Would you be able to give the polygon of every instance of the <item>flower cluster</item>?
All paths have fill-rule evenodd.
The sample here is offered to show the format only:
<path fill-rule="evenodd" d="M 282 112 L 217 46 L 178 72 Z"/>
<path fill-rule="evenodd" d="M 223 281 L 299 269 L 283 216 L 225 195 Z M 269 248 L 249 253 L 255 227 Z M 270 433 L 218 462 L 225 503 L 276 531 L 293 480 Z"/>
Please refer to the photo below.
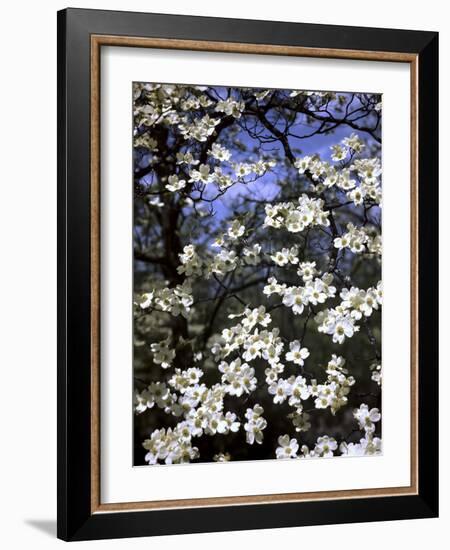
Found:
<path fill-rule="evenodd" d="M 372 371 L 371 380 L 377 383 L 378 386 L 381 386 L 382 380 L 382 369 L 380 364 L 376 363 L 372 365 L 371 364 L 370 370 Z"/>
<path fill-rule="evenodd" d="M 178 179 L 180 178 L 176 175 L 172 175 L 168 177 L 168 184 L 165 185 L 165 188 L 170 191 L 174 192 L 179 191 L 184 188 L 185 188 L 187 182 L 183 179 Z"/>
<path fill-rule="evenodd" d="M 290 439 L 288 434 L 278 437 L 278 443 L 279 445 L 276 450 L 276 459 L 299 458 L 314 458 L 323 457 L 328 458 L 334 456 L 334 452 L 339 447 L 335 439 L 326 435 L 318 437 L 318 438 L 314 447 L 311 451 L 307 445 L 302 445 L 301 450 L 302 455 L 298 456 L 299 446 L 298 440 L 294 438 Z"/>
<path fill-rule="evenodd" d="M 334 239 L 334 247 L 340 250 L 347 249 L 356 254 L 366 252 L 381 255 L 381 237 L 378 235 L 371 237 L 365 229 L 356 227 L 353 223 L 347 223 L 347 232 L 343 233 L 341 236 Z"/>
<path fill-rule="evenodd" d="M 157 311 L 167 312 L 174 316 L 181 315 L 186 318 L 189 316 L 190 308 L 193 303 L 192 290 L 188 282 L 181 284 L 171 288 L 166 287 L 157 289 L 156 288 L 152 291 L 141 295 L 140 308 L 144 310 L 150 308 Z"/>
<path fill-rule="evenodd" d="M 371 287 L 366 290 L 355 287 L 351 287 L 350 289 L 345 288 L 341 291 L 340 296 L 342 300 L 341 305 L 345 309 L 350 311 L 351 316 L 357 320 L 361 319 L 362 316 L 368 317 L 372 315 L 373 310 L 378 310 L 382 303 L 382 284 L 380 280 L 376 287 Z"/>
<path fill-rule="evenodd" d="M 334 308 L 323 310 L 316 315 L 315 320 L 318 325 L 318 331 L 332 336 L 332 342 L 342 344 L 346 338 L 351 338 L 354 334 L 354 333 L 359 331 L 360 327 L 355 324 L 355 319 L 346 308 L 340 305 Z"/>
<path fill-rule="evenodd" d="M 327 381 L 323 384 L 318 385 L 316 381 L 312 381 L 311 393 L 315 398 L 315 408 L 322 409 L 330 408 L 331 412 L 334 416 L 338 410 L 347 404 L 348 399 L 347 396 L 350 392 L 350 388 L 355 384 L 355 380 L 353 376 L 348 376 L 348 370 L 344 368 L 345 362 L 344 358 L 333 354 L 332 358 L 329 362 L 326 369 L 327 377 Z"/>
<path fill-rule="evenodd" d="M 365 437 L 360 439 L 359 443 L 350 443 L 342 442 L 340 446 L 340 450 L 343 455 L 352 456 L 372 455 L 381 454 L 381 439 L 374 436 L 375 428 L 375 424 L 380 421 L 381 415 L 378 409 L 376 408 L 369 409 L 368 405 L 362 403 L 359 408 L 354 410 L 353 414 L 358 423 L 360 429 L 365 432 Z"/>
<path fill-rule="evenodd" d="M 292 308 L 292 312 L 296 315 L 301 315 L 306 307 L 311 303 L 314 307 L 318 304 L 323 304 L 328 298 L 334 298 L 337 289 L 331 284 L 333 281 L 333 275 L 329 273 L 324 273 L 321 278 L 312 279 L 311 271 L 311 267 L 308 265 L 309 272 L 304 286 L 295 286 L 289 287 L 284 284 L 279 284 L 274 277 L 267 279 L 269 284 L 265 286 L 263 292 L 267 295 L 277 294 L 282 297 L 282 302 L 287 308 Z"/>
<path fill-rule="evenodd" d="M 183 249 L 183 253 L 179 254 L 181 265 L 177 269 L 178 273 L 182 274 L 183 272 L 187 277 L 196 276 L 202 276 L 202 270 L 203 262 L 200 256 L 197 254 L 195 245 L 186 245 Z"/>
<path fill-rule="evenodd" d="M 153 362 L 161 366 L 161 368 L 166 369 L 170 367 L 172 362 L 175 357 L 175 350 L 171 349 L 170 344 L 170 339 L 168 339 L 158 342 L 150 344 L 151 350 L 153 354 Z"/>
<path fill-rule="evenodd" d="M 381 164 L 378 157 L 353 159 L 354 155 L 362 153 L 365 148 L 365 144 L 357 134 L 353 134 L 342 140 L 340 144 L 335 144 L 330 147 L 332 153 L 330 158 L 335 162 L 339 162 L 342 166 L 337 166 L 323 160 L 317 155 L 307 156 L 297 159 L 295 166 L 300 174 L 308 175 L 315 184 L 316 191 L 320 192 L 334 187 L 345 192 L 348 198 L 357 206 L 367 202 L 381 206 L 382 195 L 380 182 L 381 172 Z"/>
<path fill-rule="evenodd" d="M 225 147 L 217 143 L 214 143 L 211 148 L 208 152 L 213 158 L 219 161 L 226 161 L 230 160 L 231 156 L 231 152 Z"/>
<path fill-rule="evenodd" d="M 152 431 L 151 437 L 143 442 L 143 447 L 148 451 L 144 459 L 150 464 L 156 464 L 160 461 L 164 461 L 165 464 L 182 463 L 189 462 L 199 456 L 198 448 L 192 446 L 190 432 L 181 425 L 173 430 L 171 428 Z"/>
<path fill-rule="evenodd" d="M 246 361 L 251 361 L 256 358 L 262 357 L 272 364 L 279 362 L 279 356 L 283 348 L 283 345 L 279 336 L 279 331 L 276 327 L 270 331 L 266 330 L 261 331 L 257 326 L 267 327 L 271 322 L 271 316 L 267 313 L 264 305 L 253 309 L 247 308 L 240 314 L 230 314 L 231 318 L 242 318 L 241 322 L 229 328 L 223 329 L 220 337 L 214 342 L 211 348 L 212 352 L 217 359 L 224 359 L 234 352 L 238 352 L 242 347 L 245 351 L 243 356 Z"/>
<path fill-rule="evenodd" d="M 233 116 L 235 118 L 240 118 L 243 110 L 244 110 L 245 106 L 244 102 L 240 101 L 233 100 L 231 97 L 226 100 L 222 100 L 218 101 L 216 105 L 215 110 L 219 112 L 224 113 L 229 116 Z"/>
<path fill-rule="evenodd" d="M 221 193 L 238 182 L 247 183 L 254 177 L 261 177 L 275 166 L 275 161 L 271 160 L 260 160 L 255 163 L 233 163 L 225 172 L 221 166 L 214 166 L 214 163 L 200 163 L 199 159 L 195 159 L 191 153 L 178 153 L 177 158 L 177 164 L 180 165 L 184 164 L 189 166 L 186 176 L 187 180 L 178 174 L 173 174 L 168 177 L 165 187 L 166 190 L 174 193 L 183 190 L 188 191 L 187 184 L 196 185 L 196 190 L 201 186 L 206 186 L 214 182 Z M 224 147 L 219 144 L 214 144 L 209 152 L 211 158 L 215 161 L 223 162 L 228 161 L 231 157 L 231 153 Z M 205 140 L 211 134 L 205 133 Z"/>
<path fill-rule="evenodd" d="M 224 248 L 215 256 L 209 267 L 209 271 L 216 274 L 220 275 L 224 275 L 229 272 L 234 271 L 240 263 L 240 260 L 236 252 L 232 250 L 228 250 Z"/>
<path fill-rule="evenodd" d="M 170 394 L 169 390 L 164 382 L 154 382 L 148 386 L 145 390 L 140 393 L 135 391 L 134 401 L 135 411 L 139 414 L 148 409 L 152 408 L 156 405 L 161 408 L 165 408 Z"/>
<path fill-rule="evenodd" d="M 333 342 L 341 344 L 345 341 L 345 338 L 350 338 L 361 329 L 355 323 L 363 317 L 367 317 L 371 316 L 374 310 L 378 310 L 382 302 L 382 284 L 378 281 L 377 288 L 371 287 L 366 290 L 355 287 L 348 288 L 343 288 L 340 294 L 342 301 L 337 307 L 320 311 L 315 318 L 318 325 L 318 331 L 332 336 Z"/>
<path fill-rule="evenodd" d="M 243 260 L 245 264 L 255 266 L 259 264 L 261 260 L 260 255 L 262 249 L 260 245 L 257 243 L 250 247 L 244 247 L 243 252 Z"/>
<path fill-rule="evenodd" d="M 270 257 L 276 265 L 282 267 L 288 264 L 288 263 L 293 264 L 298 264 L 299 260 L 298 255 L 299 252 L 298 247 L 294 246 L 290 248 L 285 248 L 271 255 Z"/>
<path fill-rule="evenodd" d="M 215 131 L 215 127 L 220 123 L 220 118 L 213 118 L 206 114 L 203 118 L 196 119 L 191 122 L 185 121 L 178 126 L 180 132 L 183 136 L 185 140 L 192 139 L 201 142 L 205 142 L 210 135 Z"/>
<path fill-rule="evenodd" d="M 279 378 L 268 386 L 268 392 L 273 395 L 273 402 L 276 404 L 280 404 L 287 400 L 290 406 L 295 407 L 300 410 L 302 406 L 301 401 L 309 398 L 310 394 L 310 388 L 308 387 L 306 379 L 302 376 L 295 376 L 293 375 L 287 379 Z"/>
<path fill-rule="evenodd" d="M 185 370 L 181 370 L 180 368 L 176 368 L 175 372 L 169 380 L 169 384 L 177 391 L 183 394 L 187 391 L 189 387 L 198 385 L 200 380 L 204 373 L 201 369 L 195 367 L 191 367 Z"/>
<path fill-rule="evenodd" d="M 278 229 L 283 228 L 292 233 L 298 233 L 303 231 L 309 226 L 328 226 L 330 222 L 328 218 L 329 212 L 323 209 L 325 202 L 321 199 L 310 198 L 305 193 L 299 197 L 297 205 L 291 202 L 284 202 L 271 205 L 271 204 L 266 205 L 265 209 L 266 215 L 264 222 L 264 226 Z"/>
<path fill-rule="evenodd" d="M 335 438 L 325 435 L 317 438 L 314 448 L 310 450 L 307 445 L 303 445 L 301 449 L 302 453 L 302 458 L 329 458 L 334 456 L 334 452 L 338 449 L 338 444 Z"/>
<path fill-rule="evenodd" d="M 244 429 L 246 433 L 246 440 L 248 444 L 253 445 L 254 443 L 261 444 L 263 440 L 263 431 L 267 426 L 267 420 L 261 415 L 264 413 L 264 409 L 260 405 L 256 404 L 253 408 L 248 408 L 245 414 L 245 417 L 247 421 L 244 425 Z"/>
<path fill-rule="evenodd" d="M 224 361 L 219 364 L 219 371 L 222 372 L 222 382 L 224 385 L 225 391 L 230 395 L 239 397 L 244 393 L 249 394 L 256 388 L 257 380 L 255 377 L 255 370 L 246 363 L 242 364 L 240 359 L 238 358 L 228 364 Z"/>

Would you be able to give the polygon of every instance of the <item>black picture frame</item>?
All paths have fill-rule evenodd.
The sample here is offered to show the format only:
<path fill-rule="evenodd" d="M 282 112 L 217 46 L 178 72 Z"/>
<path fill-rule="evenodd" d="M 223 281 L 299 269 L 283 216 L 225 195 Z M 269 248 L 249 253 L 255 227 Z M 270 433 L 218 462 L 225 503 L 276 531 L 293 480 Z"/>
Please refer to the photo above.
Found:
<path fill-rule="evenodd" d="M 438 146 L 438 33 L 430 32 L 212 18 L 79 9 L 67 9 L 58 12 L 58 447 L 58 537 L 64 540 L 78 540 L 235 530 L 436 517 L 438 513 Z M 92 513 L 91 502 L 92 475 L 91 470 L 91 315 L 90 186 L 90 71 L 92 35 L 106 35 L 275 45 L 360 51 L 402 52 L 418 55 L 418 102 L 417 106 L 418 142 L 418 350 L 418 493 L 414 495 L 372 498 L 360 498 L 227 506 Z"/>

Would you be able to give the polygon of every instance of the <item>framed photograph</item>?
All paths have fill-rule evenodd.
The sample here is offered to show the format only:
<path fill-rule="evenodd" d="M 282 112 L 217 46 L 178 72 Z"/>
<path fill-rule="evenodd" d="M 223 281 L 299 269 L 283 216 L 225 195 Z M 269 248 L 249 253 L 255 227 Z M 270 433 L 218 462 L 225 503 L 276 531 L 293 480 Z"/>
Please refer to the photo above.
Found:
<path fill-rule="evenodd" d="M 438 515 L 438 287 L 437 283 L 438 117 L 438 34 L 429 32 L 73 9 L 58 12 L 58 240 L 59 244 L 58 455 L 58 537 L 77 540 L 433 517 Z"/>

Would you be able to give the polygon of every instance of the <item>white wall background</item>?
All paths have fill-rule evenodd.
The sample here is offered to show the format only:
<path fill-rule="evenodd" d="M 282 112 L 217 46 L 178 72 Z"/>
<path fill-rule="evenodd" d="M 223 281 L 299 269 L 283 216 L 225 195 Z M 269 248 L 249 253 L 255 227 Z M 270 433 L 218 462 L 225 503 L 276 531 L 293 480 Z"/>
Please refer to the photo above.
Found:
<path fill-rule="evenodd" d="M 64 543 L 55 539 L 56 495 L 56 11 L 67 6 L 63 1 L 50 0 L 41 3 L 23 0 L 2 6 L 2 29 L 0 35 L 0 252 L 1 256 L 0 287 L 0 365 L 2 376 L 0 383 L 0 525 L 0 544 L 9 550 L 31 547 L 35 550 L 50 549 Z M 410 550 L 421 549 L 435 540 L 447 540 L 450 509 L 448 455 L 450 451 L 445 393 L 450 381 L 444 346 L 450 326 L 446 312 L 450 303 L 442 288 L 441 303 L 441 386 L 442 390 L 441 433 L 441 519 L 428 520 L 195 535 L 82 543 L 84 547 L 133 548 L 174 549 L 180 547 L 202 549 L 252 546 L 262 550 L 278 545 L 284 548 L 296 547 L 360 545 L 369 550 L 398 543 Z M 318 4 L 291 1 L 231 0 L 222 3 L 200 0 L 188 3 L 184 0 L 167 0 L 163 3 L 113 0 L 90 2 L 78 0 L 75 7 L 162 12 L 183 14 L 433 30 L 440 31 L 441 61 L 441 120 L 450 121 L 448 95 L 450 83 L 450 34 L 445 3 L 439 0 L 400 2 L 381 0 L 360 7 L 331 0 L 323 0 Z M 448 248 L 449 216 L 444 217 L 443 206 L 450 202 L 448 178 L 441 168 L 441 280 L 448 279 Z M 450 142 L 446 126 L 441 123 L 441 158 L 447 158 Z"/>

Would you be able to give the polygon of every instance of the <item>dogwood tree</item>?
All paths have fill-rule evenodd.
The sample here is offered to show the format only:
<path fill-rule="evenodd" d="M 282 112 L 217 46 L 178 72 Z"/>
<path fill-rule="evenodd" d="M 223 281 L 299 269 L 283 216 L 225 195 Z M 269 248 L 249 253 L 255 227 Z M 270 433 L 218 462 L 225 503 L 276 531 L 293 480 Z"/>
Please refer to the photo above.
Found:
<path fill-rule="evenodd" d="M 135 464 L 166 464 L 195 461 L 322 457 L 381 453 L 381 317 L 382 295 L 381 270 L 381 96 L 374 94 L 321 92 L 135 83 L 133 88 L 134 144 L 134 310 Z"/>

